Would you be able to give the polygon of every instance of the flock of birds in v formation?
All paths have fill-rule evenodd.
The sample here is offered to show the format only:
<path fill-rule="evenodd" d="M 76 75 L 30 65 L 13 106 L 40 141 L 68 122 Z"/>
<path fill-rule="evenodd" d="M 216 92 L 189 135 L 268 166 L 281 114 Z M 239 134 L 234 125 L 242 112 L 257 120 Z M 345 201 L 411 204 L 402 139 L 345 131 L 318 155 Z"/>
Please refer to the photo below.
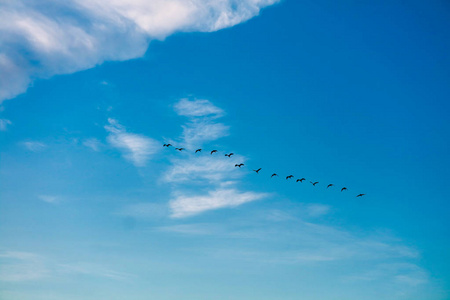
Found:
<path fill-rule="evenodd" d="M 300 178 L 295 180 L 297 181 L 295 182 L 299 182 L 301 183 L 307 179 L 304 178 Z M 238 163 L 240 164 L 235 164 L 235 167 L 241 168 L 245 164 L 243 163 Z M 310 181 L 310 183 L 314 186 L 315 186 L 320 182 L 316 181 Z M 288 175 L 287 177 L 286 175 L 286 180 L 292 179 L 295 177 L 292 175 Z M 163 144 L 163 148 L 164 147 L 168 148 L 172 146 L 171 144 Z M 235 154 L 233 153 L 227 153 L 229 154 L 224 155 L 230 158 Z M 252 170 L 258 174 L 262 169 L 263 168 L 259 168 L 255 170 Z M 218 152 L 218 150 L 213 150 L 211 151 L 210 152 L 210 156 L 211 155 Z M 276 173 L 271 174 L 271 178 L 280 176 Z M 176 148 L 174 149 L 180 151 L 184 151 L 187 149 L 183 148 Z M 195 154 L 196 153 L 202 152 L 203 149 L 198 148 L 200 149 L 195 150 Z M 331 183 L 327 185 L 327 188 L 333 187 L 335 185 Z M 348 190 L 346 187 L 341 187 L 341 192 Z M 366 194 L 359 193 L 361 194 L 356 195 L 356 197 L 361 197 L 365 195 Z"/>

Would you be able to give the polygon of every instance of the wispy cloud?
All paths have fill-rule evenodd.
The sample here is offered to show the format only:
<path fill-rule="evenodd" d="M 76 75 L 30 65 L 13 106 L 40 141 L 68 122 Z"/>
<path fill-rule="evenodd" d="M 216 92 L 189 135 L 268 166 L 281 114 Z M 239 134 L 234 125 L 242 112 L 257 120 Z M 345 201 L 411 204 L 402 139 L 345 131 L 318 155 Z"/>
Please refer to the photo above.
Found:
<path fill-rule="evenodd" d="M 81 143 L 85 146 L 97 152 L 101 150 L 102 144 L 98 139 L 94 138 L 88 138 L 90 139 L 86 139 Z"/>
<path fill-rule="evenodd" d="M 22 143 L 25 148 L 33 152 L 39 152 L 45 150 L 47 147 L 47 145 L 41 142 L 35 141 L 27 141 Z"/>
<path fill-rule="evenodd" d="M 59 203 L 61 200 L 61 198 L 57 196 L 51 195 L 39 195 L 38 198 L 43 201 L 48 203 L 55 204 Z"/>
<path fill-rule="evenodd" d="M 186 124 L 182 125 L 183 131 L 182 139 L 185 147 L 192 150 L 195 147 L 201 147 L 203 143 L 216 140 L 229 134 L 229 126 L 227 126 L 222 123 L 217 122 L 216 119 L 222 117 L 225 113 L 222 109 L 214 105 L 208 100 L 191 100 L 183 98 L 174 105 L 174 110 L 179 115 L 187 117 L 189 121 Z"/>
<path fill-rule="evenodd" d="M 0 253 L 0 263 L 2 266 L 0 269 L 0 281 L 6 281 L 15 282 L 35 280 L 41 279 L 49 275 L 49 269 L 45 266 L 44 261 L 42 257 L 33 253 L 26 252 L 12 251 L 5 251 Z"/>
<path fill-rule="evenodd" d="M 138 167 L 144 166 L 151 156 L 159 151 L 161 147 L 160 143 L 155 140 L 143 135 L 131 133 L 127 132 L 124 126 L 120 125 L 117 120 L 109 118 L 108 121 L 109 125 L 105 125 L 105 129 L 109 132 L 107 139 L 108 143 L 122 151 L 124 157 Z"/>
<path fill-rule="evenodd" d="M 216 235 L 217 233 L 217 229 L 215 225 L 215 224 L 204 223 L 200 224 L 196 223 L 198 224 L 182 224 L 166 226 L 161 226 L 156 228 L 157 231 L 169 232 L 173 233 L 193 235 Z"/>
<path fill-rule="evenodd" d="M 224 115 L 224 111 L 218 107 L 214 105 L 208 100 L 203 99 L 191 100 L 184 98 L 174 105 L 175 112 L 179 115 L 190 117 L 203 117 L 207 116 L 212 117 L 219 117 Z"/>
<path fill-rule="evenodd" d="M 362 285 L 366 288 L 381 290 L 380 299 L 402 299 L 419 292 L 424 293 L 435 285 L 430 280 L 428 272 L 418 265 L 419 253 L 414 247 L 407 246 L 399 239 L 385 234 L 342 228 L 334 224 L 314 223 L 306 221 L 291 211 L 258 209 L 260 210 L 241 219 L 233 217 L 231 222 L 222 220 L 218 222 L 179 224 L 159 227 L 155 230 L 173 234 L 190 236 L 194 239 L 200 236 L 202 240 L 211 242 L 188 249 L 202 256 L 208 256 L 215 260 L 231 264 L 242 262 L 254 264 L 271 269 L 285 265 L 296 269 L 300 275 L 315 270 L 333 274 L 333 280 L 344 289 L 355 291 Z M 212 240 L 227 241 L 218 244 Z M 304 205 L 300 205 L 299 209 L 304 210 Z M 263 217 L 270 214 L 270 218 Z M 308 218 L 306 213 L 303 217 Z"/>
<path fill-rule="evenodd" d="M 115 271 L 104 267 L 100 265 L 96 264 L 89 263 L 83 262 L 76 262 L 78 263 L 64 264 L 59 264 L 57 265 L 59 273 L 80 274 L 87 275 L 91 276 L 108 278 L 116 280 L 124 280 L 135 277 L 134 275 L 128 273 Z"/>
<path fill-rule="evenodd" d="M 33 281 L 38 281 L 50 277 L 75 274 L 80 274 L 98 277 L 103 277 L 118 280 L 123 280 L 133 277 L 132 274 L 116 271 L 104 266 L 94 263 L 85 262 L 67 263 L 61 263 L 54 259 L 44 257 L 44 256 L 29 252 L 13 251 L 4 251 L 0 253 L 0 264 L 3 266 L 0 269 L 0 281 L 14 282 Z"/>
<path fill-rule="evenodd" d="M 238 24 L 257 15 L 262 8 L 278 1 L 276 0 L 253 0 L 233 1 L 195 0 L 191 1 L 177 0 L 154 0 L 150 1 L 134 0 L 115 0 L 111 1 L 93 0 L 44 1 L 38 0 L 17 0 L 15 1 L 1 1 L 0 6 L 0 68 L 0 101 L 11 98 L 25 91 L 34 78 L 47 78 L 57 74 L 66 74 L 90 68 L 109 60 L 125 60 L 142 56 L 152 39 L 162 39 L 176 32 L 189 32 L 193 31 L 210 32 Z"/>
<path fill-rule="evenodd" d="M 6 131 L 8 126 L 12 124 L 12 122 L 10 120 L 6 119 L 0 119 L 0 131 Z"/>
<path fill-rule="evenodd" d="M 167 206 L 161 204 L 141 202 L 142 203 L 138 203 L 130 204 L 124 207 L 119 211 L 115 214 L 122 216 L 130 217 L 140 219 L 152 219 L 159 218 L 167 216 L 168 212 Z"/>
<path fill-rule="evenodd" d="M 317 204 L 311 204 L 306 207 L 306 208 L 308 215 L 312 216 L 313 217 L 317 217 L 325 215 L 329 213 L 331 208 L 329 205 Z"/>
<path fill-rule="evenodd" d="M 171 165 L 163 176 L 163 181 L 172 184 L 172 192 L 175 196 L 169 203 L 172 218 L 181 218 L 195 215 L 212 210 L 234 207 L 266 197 L 268 194 L 246 191 L 241 191 L 236 188 L 239 178 L 246 173 L 234 167 L 235 164 L 245 162 L 245 157 L 237 154 L 231 158 L 225 156 L 223 152 L 218 152 L 213 155 L 206 153 L 193 154 L 192 150 L 198 147 L 202 147 L 203 143 L 214 141 L 221 137 L 228 135 L 228 126 L 217 122 L 217 118 L 222 117 L 225 113 L 222 109 L 216 106 L 208 100 L 194 100 L 182 99 L 174 105 L 175 112 L 179 115 L 187 117 L 189 121 L 183 126 L 183 132 L 180 143 L 190 151 L 180 158 L 171 158 Z M 207 191 L 202 194 L 188 192 L 195 186 L 200 186 Z"/>
<path fill-rule="evenodd" d="M 419 267 L 415 264 L 406 262 L 400 263 L 381 263 L 371 270 L 355 275 L 345 276 L 342 280 L 349 281 L 374 281 L 382 279 L 388 274 L 395 282 L 403 284 L 410 286 L 415 286 L 426 283 L 429 279 L 427 274 L 425 273 L 423 269 Z"/>
<path fill-rule="evenodd" d="M 206 142 L 216 140 L 229 134 L 229 127 L 221 123 L 214 122 L 208 119 L 195 119 L 182 126 L 183 128 L 183 139 L 185 143 L 185 147 L 189 149 L 193 149 L 195 147 L 200 147 Z"/>
<path fill-rule="evenodd" d="M 163 178 L 167 182 L 175 182 L 182 183 L 200 181 L 210 183 L 217 183 L 229 180 L 233 180 L 242 176 L 243 172 L 241 172 L 233 165 L 237 162 L 244 162 L 245 158 L 238 156 L 231 159 L 224 156 L 216 156 L 206 155 L 204 156 L 191 157 L 183 159 L 174 159 L 171 161 L 172 165 L 165 174 Z"/>
<path fill-rule="evenodd" d="M 190 216 L 214 209 L 234 207 L 242 204 L 260 199 L 266 197 L 267 195 L 262 193 L 246 192 L 241 192 L 234 189 L 216 189 L 218 190 L 211 191 L 204 195 L 189 196 L 181 195 L 172 200 L 170 204 L 170 207 L 172 211 L 172 217 L 177 218 Z"/>

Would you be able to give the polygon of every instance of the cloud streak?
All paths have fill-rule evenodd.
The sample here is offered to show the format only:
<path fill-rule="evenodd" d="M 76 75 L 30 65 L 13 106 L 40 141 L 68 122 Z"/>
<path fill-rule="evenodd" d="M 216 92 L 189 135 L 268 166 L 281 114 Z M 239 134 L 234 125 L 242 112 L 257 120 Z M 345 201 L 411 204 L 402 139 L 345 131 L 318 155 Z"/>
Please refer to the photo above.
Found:
<path fill-rule="evenodd" d="M 154 0 L 150 1 L 136 0 L 71 0 L 65 1 L 18 0 L 14 1 L 1 1 L 0 6 L 0 75 L 0 101 L 12 98 L 25 91 L 35 78 L 48 78 L 57 74 L 66 74 L 91 68 L 106 61 L 120 61 L 143 56 L 151 40 L 157 39 L 161 40 L 176 32 L 210 32 L 233 26 L 258 15 L 262 8 L 274 4 L 278 0 L 244 0 L 240 1 L 228 0 L 194 0 L 190 1 L 178 0 Z"/>
<path fill-rule="evenodd" d="M 47 145 L 41 142 L 33 141 L 27 141 L 22 143 L 24 147 L 30 151 L 35 152 L 39 152 L 45 150 L 47 147 Z"/>
<path fill-rule="evenodd" d="M 220 108 L 211 103 L 209 100 L 201 99 L 191 100 L 185 99 L 182 99 L 174 105 L 174 110 L 178 115 L 188 117 L 188 122 L 182 126 L 183 130 L 182 138 L 184 142 L 185 147 L 191 150 L 195 147 L 201 147 L 203 143 L 219 139 L 220 138 L 229 135 L 229 127 L 215 120 L 225 115 L 225 112 Z"/>
<path fill-rule="evenodd" d="M 39 195 L 38 198 L 43 201 L 47 203 L 54 204 L 56 204 L 60 202 L 61 201 L 60 197 L 55 196 L 51 195 Z"/>
<path fill-rule="evenodd" d="M 120 125 L 117 120 L 109 118 L 108 121 L 109 124 L 104 127 L 109 134 L 107 138 L 108 143 L 122 152 L 125 159 L 129 161 L 138 167 L 143 167 L 153 154 L 157 153 L 160 149 L 160 143 L 155 140 L 145 136 L 127 132 L 124 126 Z"/>
<path fill-rule="evenodd" d="M 49 272 L 48 268 L 45 266 L 43 258 L 36 254 L 27 252 L 11 251 L 0 252 L 0 262 L 2 266 L 0 269 L 0 281 L 15 282 L 38 280 L 48 276 Z"/>
<path fill-rule="evenodd" d="M 189 150 L 181 157 L 170 159 L 171 165 L 163 176 L 163 181 L 172 184 L 172 192 L 174 196 L 170 201 L 169 206 L 172 218 L 182 218 L 197 215 L 204 212 L 218 209 L 235 207 L 246 203 L 264 198 L 268 194 L 246 191 L 240 191 L 236 186 L 245 172 L 234 167 L 236 163 L 245 162 L 245 157 L 237 154 L 231 158 L 225 157 L 223 152 L 219 152 L 212 155 L 206 152 L 193 154 L 193 150 L 205 143 L 211 142 L 227 135 L 229 127 L 216 120 L 225 115 L 224 111 L 208 100 L 200 99 L 191 100 L 182 99 L 174 105 L 174 109 L 177 114 L 188 118 L 188 122 L 182 126 L 181 144 Z M 198 193 L 200 186 L 204 193 Z M 191 190 L 195 187 L 195 191 Z"/>
<path fill-rule="evenodd" d="M 233 166 L 236 161 L 242 162 L 246 160 L 242 157 L 238 156 L 233 159 L 209 155 L 209 156 L 192 157 L 188 159 L 172 159 L 172 165 L 164 176 L 164 180 L 167 182 L 177 183 L 201 181 L 206 181 L 209 183 L 216 183 L 232 179 L 236 179 L 242 176 L 242 173 Z"/>
<path fill-rule="evenodd" d="M 8 126 L 12 124 L 12 122 L 10 120 L 6 119 L 0 119 L 0 131 L 6 131 Z"/>
<path fill-rule="evenodd" d="M 245 203 L 261 199 L 267 196 L 267 194 L 250 192 L 241 192 L 234 189 L 218 189 L 207 193 L 206 195 L 188 197 L 190 196 L 180 195 L 170 202 L 170 207 L 172 211 L 172 218 L 179 218 L 195 215 L 207 211 L 222 208 L 229 208 L 238 206 Z"/>
<path fill-rule="evenodd" d="M 203 117 L 208 116 L 215 117 L 219 117 L 224 115 L 224 111 L 207 100 L 201 99 L 191 101 L 185 98 L 184 98 L 174 105 L 175 112 L 179 115 L 190 117 Z"/>

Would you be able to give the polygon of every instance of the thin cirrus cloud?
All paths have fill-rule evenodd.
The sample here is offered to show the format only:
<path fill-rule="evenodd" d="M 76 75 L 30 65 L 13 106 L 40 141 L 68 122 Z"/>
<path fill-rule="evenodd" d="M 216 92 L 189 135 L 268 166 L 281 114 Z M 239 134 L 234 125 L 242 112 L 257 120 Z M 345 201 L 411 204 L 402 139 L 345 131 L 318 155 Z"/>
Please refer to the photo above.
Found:
<path fill-rule="evenodd" d="M 174 109 L 177 114 L 188 118 L 187 124 L 183 125 L 183 133 L 181 137 L 181 143 L 190 151 L 183 156 L 171 159 L 171 165 L 163 176 L 164 182 L 172 184 L 174 197 L 169 204 L 172 218 L 180 218 L 192 216 L 208 211 L 225 208 L 235 207 L 246 203 L 264 198 L 267 194 L 248 191 L 241 191 L 236 188 L 237 181 L 243 174 L 233 166 L 237 162 L 245 162 L 245 157 L 239 155 L 228 158 L 221 152 L 212 155 L 208 153 L 206 149 L 201 153 L 195 154 L 192 150 L 207 142 L 211 142 L 228 135 L 228 126 L 218 122 L 218 118 L 224 115 L 224 111 L 207 100 L 194 100 L 182 99 L 174 105 Z M 202 194 L 192 194 L 188 189 L 207 185 L 207 191 Z"/>
<path fill-rule="evenodd" d="M 175 112 L 179 115 L 190 117 L 203 117 L 208 116 L 219 117 L 224 115 L 224 111 L 220 108 L 212 104 L 209 100 L 201 99 L 191 101 L 185 98 L 184 98 L 174 105 Z"/>
<path fill-rule="evenodd" d="M 412 247 L 404 244 L 401 240 L 395 237 L 377 232 L 367 232 L 344 229 L 332 224 L 316 223 L 320 221 L 306 213 L 303 217 L 299 217 L 299 212 L 305 210 L 304 204 L 282 212 L 282 218 L 267 218 L 266 215 L 271 211 L 260 210 L 255 214 L 247 215 L 245 219 L 233 219 L 233 222 L 186 223 L 158 227 L 156 230 L 179 235 L 196 236 L 202 236 L 202 240 L 207 240 L 210 236 L 214 238 L 232 239 L 233 243 L 226 246 L 194 246 L 193 250 L 202 255 L 211 256 L 222 261 L 256 261 L 260 264 L 279 265 L 301 265 L 303 269 L 312 268 L 329 268 L 334 269 L 338 266 L 342 266 L 341 272 L 335 276 L 336 281 L 353 289 L 357 285 L 376 284 L 382 287 L 387 296 L 394 289 L 410 296 L 419 291 L 423 291 L 431 287 L 429 275 L 425 270 L 418 266 L 417 262 L 420 258 L 420 253 Z M 280 215 L 281 211 L 275 210 L 276 215 Z"/>
<path fill-rule="evenodd" d="M 36 0 L 18 0 L 16 1 L 1 1 L 0 6 L 0 75 L 0 101 L 12 98 L 26 91 L 35 78 L 48 78 L 57 74 L 67 74 L 93 67 L 106 61 L 121 61 L 143 56 L 151 40 L 157 39 L 161 40 L 176 32 L 212 32 L 241 23 L 259 14 L 261 9 L 279 1 L 277 0 L 244 0 L 240 1 L 228 0 L 194 0 L 190 1 L 178 0 L 154 0 L 150 1 L 136 0 L 70 0 L 66 1 Z"/>
<path fill-rule="evenodd" d="M 174 105 L 174 109 L 177 114 L 188 118 L 188 122 L 182 125 L 183 131 L 182 140 L 183 138 L 183 144 L 187 149 L 191 150 L 197 147 L 201 147 L 205 142 L 213 141 L 225 136 L 229 135 L 229 127 L 215 120 L 225 115 L 225 112 L 220 108 L 216 106 L 208 100 L 202 99 L 189 100 L 184 98 L 182 99 Z"/>
<path fill-rule="evenodd" d="M 234 189 L 217 189 L 209 192 L 205 195 L 188 196 L 182 195 L 175 198 L 170 204 L 173 219 L 195 215 L 207 211 L 221 208 L 234 207 L 238 206 L 242 204 L 260 199 L 266 196 L 267 194 L 250 192 L 241 192 Z"/>
<path fill-rule="evenodd" d="M 38 280 L 44 278 L 49 275 L 49 270 L 45 265 L 43 260 L 40 256 L 33 253 L 26 252 L 12 251 L 2 251 L 0 254 L 0 260 L 2 267 L 0 270 L 0 281 L 17 282 L 25 281 Z"/>
<path fill-rule="evenodd" d="M 43 201 L 47 203 L 54 204 L 56 204 L 60 202 L 61 201 L 60 197 L 55 196 L 51 195 L 39 195 L 38 198 Z"/>
<path fill-rule="evenodd" d="M 26 141 L 22 143 L 23 146 L 30 151 L 35 152 L 39 152 L 45 150 L 47 147 L 47 145 L 41 142 L 35 141 Z"/>
<path fill-rule="evenodd" d="M 81 143 L 85 146 L 97 152 L 100 151 L 100 150 L 102 146 L 101 142 L 98 139 L 94 138 L 89 138 L 87 139 L 86 139 Z"/>
<path fill-rule="evenodd" d="M 12 124 L 12 122 L 10 120 L 6 119 L 0 119 L 0 131 L 6 131 L 8 126 Z"/>
<path fill-rule="evenodd" d="M 146 136 L 127 132 L 125 127 L 120 124 L 117 120 L 110 118 L 108 120 L 109 125 L 103 126 L 109 134 L 107 138 L 108 143 L 112 146 L 119 149 L 123 154 L 124 158 L 132 163 L 137 167 L 143 167 L 153 154 L 157 153 L 160 149 L 160 143 L 157 141 Z"/>
<path fill-rule="evenodd" d="M 132 278 L 132 274 L 116 271 L 102 265 L 84 262 L 62 263 L 35 253 L 16 251 L 0 251 L 0 262 L 2 266 L 0 270 L 0 282 L 24 282 L 39 281 L 57 276 L 66 275 L 72 275 L 74 276 L 81 275 L 106 278 L 116 280 L 122 280 Z"/>
<path fill-rule="evenodd" d="M 240 162 L 244 161 L 244 158 L 238 157 L 231 159 L 220 156 L 208 156 L 192 157 L 188 159 L 172 159 L 172 165 L 163 177 L 166 182 L 176 182 L 181 183 L 203 181 L 210 183 L 215 183 L 232 179 L 236 179 L 242 176 L 242 172 L 238 172 L 234 166 L 235 159 L 242 158 L 238 161 Z"/>

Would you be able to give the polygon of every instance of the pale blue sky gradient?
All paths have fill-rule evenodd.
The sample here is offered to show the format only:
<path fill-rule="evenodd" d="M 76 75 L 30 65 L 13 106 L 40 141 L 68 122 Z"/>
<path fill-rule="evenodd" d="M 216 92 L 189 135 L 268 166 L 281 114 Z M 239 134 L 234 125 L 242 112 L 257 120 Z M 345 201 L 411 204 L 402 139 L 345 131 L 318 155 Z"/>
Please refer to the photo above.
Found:
<path fill-rule="evenodd" d="M 447 300 L 450 286 L 449 156 L 450 42 L 450 5 L 444 1 L 383 1 L 371 4 L 354 1 L 283 1 L 242 15 L 241 7 L 231 11 L 239 24 L 210 22 L 218 17 L 199 15 L 194 23 L 166 31 L 134 32 L 132 43 L 112 28 L 103 38 L 119 52 L 110 53 L 104 46 L 82 53 L 72 72 L 71 62 L 45 56 L 45 64 L 29 59 L 40 71 L 24 66 L 17 78 L 33 78 L 33 85 L 10 88 L 7 93 L 22 93 L 2 102 L 0 116 L 0 298 L 5 300 L 100 299 L 229 299 L 303 299 L 384 299 Z M 0 43 L 0 53 L 21 53 L 23 45 L 9 37 Z M 71 14 L 84 27 L 92 16 L 56 9 L 47 14 L 66 18 Z M 162 147 L 163 142 L 187 148 L 185 153 Z M 298 183 L 284 179 L 289 174 L 307 181 Z M 14 77 L 13 73 L 0 70 L 1 78 Z M 238 162 L 246 163 L 241 170 L 233 166 Z M 197 147 L 206 149 L 200 154 L 192 153 Z M 151 40 L 145 55 L 141 49 Z M 223 155 L 234 151 L 235 156 L 228 158 Z M 251 170 L 263 168 L 258 176 Z M 315 188 L 308 181 L 320 181 Z"/>

